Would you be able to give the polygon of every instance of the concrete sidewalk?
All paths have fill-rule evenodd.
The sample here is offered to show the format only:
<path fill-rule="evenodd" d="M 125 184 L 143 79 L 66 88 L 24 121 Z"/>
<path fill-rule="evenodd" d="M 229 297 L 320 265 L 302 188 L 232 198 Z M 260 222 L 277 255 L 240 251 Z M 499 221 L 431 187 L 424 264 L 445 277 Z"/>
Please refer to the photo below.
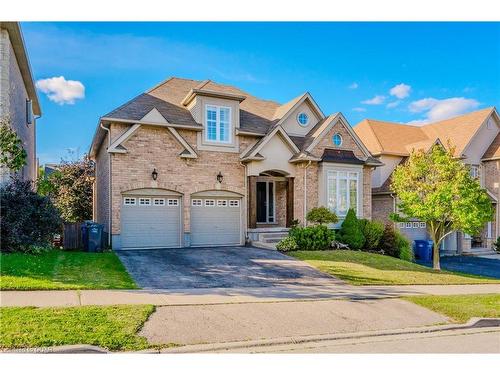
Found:
<path fill-rule="evenodd" d="M 63 291 L 0 291 L 0 306 L 33 306 L 37 307 L 95 305 L 140 304 L 151 304 L 159 306 L 194 305 L 270 302 L 282 302 L 291 301 L 341 299 L 356 300 L 394 298 L 411 295 L 427 295 L 483 294 L 500 293 L 500 284 L 458 285 L 419 285 L 397 286 L 353 286 L 345 284 L 308 287 L 309 286 L 285 286 L 269 288 L 208 288 L 171 290 L 87 290 L 77 291 L 73 290 Z"/>

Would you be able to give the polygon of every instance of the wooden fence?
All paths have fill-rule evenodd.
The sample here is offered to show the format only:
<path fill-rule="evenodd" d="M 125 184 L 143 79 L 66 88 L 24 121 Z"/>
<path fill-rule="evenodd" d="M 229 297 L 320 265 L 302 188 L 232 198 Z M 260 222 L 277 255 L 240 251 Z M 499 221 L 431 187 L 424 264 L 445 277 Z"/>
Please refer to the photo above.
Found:
<path fill-rule="evenodd" d="M 78 223 L 64 223 L 63 240 L 63 249 L 83 249 L 83 245 L 81 229 L 82 222 Z"/>

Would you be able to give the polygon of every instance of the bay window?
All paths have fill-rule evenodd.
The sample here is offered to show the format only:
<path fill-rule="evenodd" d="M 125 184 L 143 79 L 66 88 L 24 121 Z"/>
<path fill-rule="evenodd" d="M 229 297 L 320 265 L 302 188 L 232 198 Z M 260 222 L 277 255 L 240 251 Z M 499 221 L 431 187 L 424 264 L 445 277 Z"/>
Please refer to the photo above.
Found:
<path fill-rule="evenodd" d="M 230 108 L 226 107 L 211 105 L 206 105 L 206 119 L 205 140 L 210 142 L 231 143 L 231 135 Z"/>
<path fill-rule="evenodd" d="M 329 209 L 340 217 L 345 217 L 349 208 L 352 208 L 358 215 L 359 184 L 359 172 L 339 171 L 333 171 L 331 170 L 327 172 L 327 205 Z"/>

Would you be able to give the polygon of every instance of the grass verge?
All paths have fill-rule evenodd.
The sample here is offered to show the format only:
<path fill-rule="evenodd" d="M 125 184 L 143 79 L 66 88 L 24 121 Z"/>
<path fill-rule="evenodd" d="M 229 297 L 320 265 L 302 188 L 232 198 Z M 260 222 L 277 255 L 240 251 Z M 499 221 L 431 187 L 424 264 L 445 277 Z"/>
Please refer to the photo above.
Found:
<path fill-rule="evenodd" d="M 464 295 L 442 296 L 418 296 L 404 297 L 404 299 L 429 309 L 447 316 L 460 323 L 465 323 L 471 318 L 475 317 L 484 318 L 500 318 L 500 294 L 477 294 L 475 295 Z"/>
<path fill-rule="evenodd" d="M 52 250 L 45 253 L 34 255 L 18 253 L 0 253 L 0 290 L 45 290 L 68 289 L 136 289 L 136 285 L 115 253 L 110 252 L 96 253 Z"/>
<path fill-rule="evenodd" d="M 430 268 L 406 261 L 387 256 L 365 252 L 345 250 L 337 250 L 333 251 L 295 251 L 287 254 L 308 263 L 322 271 L 354 285 L 417 285 L 448 284 L 467 284 L 500 283 L 500 279 L 496 279 L 473 275 L 443 271 L 435 271 Z"/>
<path fill-rule="evenodd" d="M 6 307 L 0 308 L 0 348 L 5 349 L 44 347 L 77 344 L 83 344 L 96 345 L 109 350 L 140 350 L 150 347 L 145 338 L 138 336 L 137 333 L 154 310 L 154 305 L 121 305 L 119 306 L 88 306 L 63 308 Z"/>

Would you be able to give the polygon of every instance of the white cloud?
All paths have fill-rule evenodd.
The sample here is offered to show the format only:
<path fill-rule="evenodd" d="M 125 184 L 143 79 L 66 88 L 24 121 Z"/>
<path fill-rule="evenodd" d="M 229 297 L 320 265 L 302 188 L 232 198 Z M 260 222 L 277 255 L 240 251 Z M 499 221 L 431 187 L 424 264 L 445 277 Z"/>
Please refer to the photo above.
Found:
<path fill-rule="evenodd" d="M 366 108 L 360 107 L 356 107 L 352 109 L 353 111 L 358 112 L 366 112 Z"/>
<path fill-rule="evenodd" d="M 386 97 L 382 95 L 376 95 L 376 96 L 370 99 L 368 99 L 364 101 L 361 102 L 364 104 L 373 105 L 377 105 L 381 104 L 385 101 Z"/>
<path fill-rule="evenodd" d="M 430 121 L 426 119 L 421 119 L 419 120 L 415 120 L 407 122 L 408 125 L 421 126 L 426 124 Z"/>
<path fill-rule="evenodd" d="M 394 108 L 398 106 L 401 102 L 400 100 L 396 100 L 396 101 L 388 103 L 386 106 L 388 108 Z"/>
<path fill-rule="evenodd" d="M 477 100 L 461 97 L 456 97 L 444 99 L 426 98 L 410 103 L 409 108 L 410 112 L 417 113 L 426 112 L 424 119 L 416 120 L 419 121 L 434 122 L 460 115 L 477 108 L 480 104 Z"/>
<path fill-rule="evenodd" d="M 409 96 L 411 90 L 411 86 L 402 83 L 393 87 L 389 90 L 390 95 L 397 97 L 399 99 L 403 99 Z"/>
<path fill-rule="evenodd" d="M 74 104 L 76 99 L 83 99 L 85 96 L 85 86 L 79 81 L 67 80 L 62 76 L 38 80 L 36 83 L 36 87 L 41 91 L 46 94 L 50 100 L 60 105 L 67 104 Z"/>
<path fill-rule="evenodd" d="M 356 82 L 354 82 L 347 87 L 350 89 L 357 89 L 359 86 L 360 85 Z"/>

